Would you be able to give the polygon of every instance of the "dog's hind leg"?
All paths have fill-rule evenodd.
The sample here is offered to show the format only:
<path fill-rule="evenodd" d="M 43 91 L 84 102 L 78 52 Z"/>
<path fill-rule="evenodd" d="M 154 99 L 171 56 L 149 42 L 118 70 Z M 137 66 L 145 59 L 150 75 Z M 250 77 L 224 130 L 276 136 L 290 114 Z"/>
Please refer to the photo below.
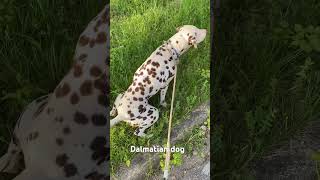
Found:
<path fill-rule="evenodd" d="M 47 103 L 48 100 L 50 96 L 50 94 L 48 95 L 42 96 L 36 99 L 29 104 L 27 106 L 20 116 L 15 127 L 14 133 L 13 133 L 11 142 L 10 143 L 8 148 L 7 153 L 0 158 L 0 172 L 11 173 L 15 174 L 20 172 L 25 168 L 24 159 L 19 139 L 19 137 L 21 137 L 31 128 L 33 120 L 34 120 L 35 116 L 41 112 Z"/>
<path fill-rule="evenodd" d="M 149 106 L 148 108 L 147 106 L 147 110 L 145 114 L 144 112 L 144 116 L 143 118 L 145 119 L 142 124 L 140 124 L 138 128 L 135 130 L 134 134 L 140 137 L 144 137 L 148 138 L 152 137 L 152 134 L 150 135 L 145 134 L 144 131 L 155 123 L 159 118 L 159 113 L 158 109 L 150 105 Z"/>
<path fill-rule="evenodd" d="M 160 105 L 164 107 L 168 106 L 167 105 L 165 101 L 165 99 L 169 84 L 168 86 L 167 84 L 167 86 L 161 89 L 160 94 Z"/>

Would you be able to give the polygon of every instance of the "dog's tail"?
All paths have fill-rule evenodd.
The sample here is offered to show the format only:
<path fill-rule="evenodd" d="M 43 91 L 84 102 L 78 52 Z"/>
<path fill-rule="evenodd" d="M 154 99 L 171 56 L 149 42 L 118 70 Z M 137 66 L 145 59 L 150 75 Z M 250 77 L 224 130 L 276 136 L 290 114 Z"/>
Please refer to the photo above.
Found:
<path fill-rule="evenodd" d="M 124 119 L 118 115 L 110 121 L 110 128 L 111 128 L 115 125 L 122 121 Z"/>

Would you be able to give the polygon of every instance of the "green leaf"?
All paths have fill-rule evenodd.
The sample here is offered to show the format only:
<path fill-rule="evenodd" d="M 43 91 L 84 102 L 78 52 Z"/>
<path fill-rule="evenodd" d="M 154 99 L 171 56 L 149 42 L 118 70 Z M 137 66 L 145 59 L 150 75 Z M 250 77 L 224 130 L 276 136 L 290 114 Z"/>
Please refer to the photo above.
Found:
<path fill-rule="evenodd" d="M 320 37 L 319 37 L 315 35 L 311 36 L 310 36 L 309 40 L 311 45 L 313 49 L 319 52 L 320 52 Z"/>
<path fill-rule="evenodd" d="M 131 161 L 129 160 L 126 161 L 126 166 L 129 167 L 130 167 L 131 163 Z"/>
<path fill-rule="evenodd" d="M 299 46 L 299 40 L 293 40 L 290 45 L 293 46 Z"/>
<path fill-rule="evenodd" d="M 312 159 L 320 162 L 320 152 L 316 152 L 312 154 L 311 157 Z"/>
<path fill-rule="evenodd" d="M 315 33 L 320 34 L 320 26 L 317 26 L 314 31 Z"/>
<path fill-rule="evenodd" d="M 313 25 L 309 25 L 306 29 L 306 31 L 310 33 L 314 33 L 315 29 L 315 28 Z"/>
<path fill-rule="evenodd" d="M 310 53 L 312 50 L 312 48 L 309 43 L 308 44 L 306 40 L 300 40 L 300 48 L 306 52 Z"/>
<path fill-rule="evenodd" d="M 299 24 L 295 24 L 294 28 L 296 32 L 301 32 L 303 29 L 301 25 Z"/>
<path fill-rule="evenodd" d="M 310 57 L 307 57 L 305 61 L 305 62 L 304 66 L 308 68 L 314 64 L 314 63 Z"/>
<path fill-rule="evenodd" d="M 288 22 L 284 21 L 281 21 L 280 24 L 281 27 L 286 28 L 289 26 Z"/>
<path fill-rule="evenodd" d="M 294 39 L 299 40 L 303 40 L 305 36 L 305 33 L 304 32 L 301 32 L 297 33 L 294 37 Z"/>

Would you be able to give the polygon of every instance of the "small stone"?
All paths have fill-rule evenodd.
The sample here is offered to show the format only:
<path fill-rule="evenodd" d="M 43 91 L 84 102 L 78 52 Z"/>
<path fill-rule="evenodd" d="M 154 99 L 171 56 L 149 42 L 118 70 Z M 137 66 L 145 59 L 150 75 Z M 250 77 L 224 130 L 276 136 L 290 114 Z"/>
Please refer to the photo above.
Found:
<path fill-rule="evenodd" d="M 208 162 L 204 167 L 202 170 L 202 173 L 208 176 L 209 176 L 210 170 L 210 162 Z"/>
<path fill-rule="evenodd" d="M 194 151 L 193 150 L 193 154 L 194 156 L 198 155 L 198 152 Z"/>
<path fill-rule="evenodd" d="M 205 131 L 207 130 L 207 127 L 203 125 L 200 127 L 200 128 Z"/>

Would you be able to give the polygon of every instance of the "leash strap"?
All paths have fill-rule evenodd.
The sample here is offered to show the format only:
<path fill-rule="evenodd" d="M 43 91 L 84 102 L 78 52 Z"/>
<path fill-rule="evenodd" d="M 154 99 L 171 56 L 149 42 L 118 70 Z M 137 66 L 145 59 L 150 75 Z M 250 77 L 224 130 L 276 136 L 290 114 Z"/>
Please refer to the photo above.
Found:
<path fill-rule="evenodd" d="M 168 178 L 169 173 L 170 157 L 170 145 L 171 129 L 172 122 L 173 110 L 173 104 L 175 96 L 176 79 L 177 75 L 177 65 L 175 69 L 176 73 L 174 77 L 173 89 L 172 93 L 171 104 L 170 110 L 169 123 L 168 129 L 167 146 L 166 157 L 165 161 L 164 176 L 163 178 L 167 180 Z"/>

